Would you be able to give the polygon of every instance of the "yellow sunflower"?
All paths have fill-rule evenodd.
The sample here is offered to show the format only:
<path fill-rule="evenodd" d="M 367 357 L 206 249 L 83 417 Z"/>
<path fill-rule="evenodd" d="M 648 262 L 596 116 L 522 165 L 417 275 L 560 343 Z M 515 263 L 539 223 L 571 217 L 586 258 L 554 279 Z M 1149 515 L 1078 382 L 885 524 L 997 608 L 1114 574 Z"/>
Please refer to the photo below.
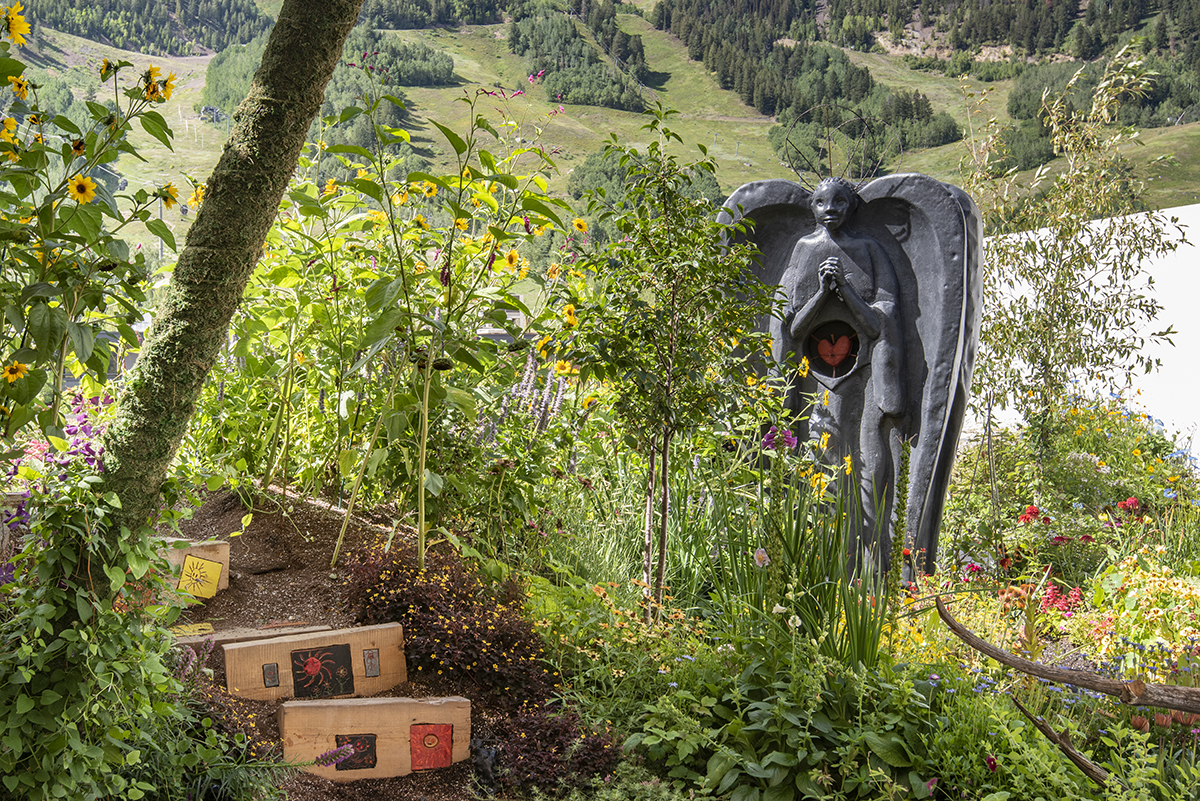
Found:
<path fill-rule="evenodd" d="M 580 218 L 575 218 L 572 223 L 573 228 L 578 232 L 582 233 L 586 233 L 588 229 L 586 221 Z"/>
<path fill-rule="evenodd" d="M 171 183 L 168 183 L 159 190 L 159 196 L 168 210 L 174 208 L 178 203 L 179 190 Z"/>
<path fill-rule="evenodd" d="M 18 76 L 8 76 L 7 80 L 10 84 L 13 91 L 21 100 L 27 100 L 29 84 L 25 79 Z"/>
<path fill-rule="evenodd" d="M 193 207 L 198 207 L 204 202 L 205 188 L 203 185 L 196 185 L 192 194 L 189 198 L 189 205 Z"/>
<path fill-rule="evenodd" d="M 578 325 L 579 321 L 575 313 L 575 306 L 572 304 L 567 304 L 563 310 L 563 319 L 565 324 L 569 327 L 573 327 Z"/>
<path fill-rule="evenodd" d="M 101 80 L 105 80 L 115 71 L 115 66 L 107 58 L 103 58 L 100 70 L 100 74 Z"/>
<path fill-rule="evenodd" d="M 31 27 L 22 14 L 23 7 L 19 0 L 5 10 L 5 19 L 6 33 L 17 47 L 23 47 L 26 43 L 25 36 L 31 32 Z"/>
<path fill-rule="evenodd" d="M 0 373 L 6 380 L 10 384 L 24 377 L 29 371 L 28 366 L 15 360 L 11 365 L 0 368 Z"/>
<path fill-rule="evenodd" d="M 518 253 L 515 249 L 511 249 L 505 256 L 505 262 L 507 267 L 511 270 L 516 268 L 520 262 L 520 258 Z"/>
<path fill-rule="evenodd" d="M 71 152 L 74 157 L 83 157 L 86 153 L 86 143 L 84 139 L 77 139 L 72 142 Z"/>
<path fill-rule="evenodd" d="M 161 84 L 162 93 L 165 100 L 169 100 L 175 87 L 174 88 L 174 83 L 176 76 L 174 72 L 168 74 L 168 78 Z"/>
<path fill-rule="evenodd" d="M 78 203 L 90 203 L 96 196 L 96 184 L 90 177 L 86 176 L 76 175 L 70 181 L 68 185 L 68 195 Z"/>
<path fill-rule="evenodd" d="M 460 217 L 455 219 L 455 226 L 458 230 L 463 231 L 468 230 L 468 222 L 467 218 Z"/>
<path fill-rule="evenodd" d="M 552 262 L 547 269 L 546 276 L 549 280 L 554 280 L 558 278 L 561 272 L 561 265 L 556 262 Z"/>

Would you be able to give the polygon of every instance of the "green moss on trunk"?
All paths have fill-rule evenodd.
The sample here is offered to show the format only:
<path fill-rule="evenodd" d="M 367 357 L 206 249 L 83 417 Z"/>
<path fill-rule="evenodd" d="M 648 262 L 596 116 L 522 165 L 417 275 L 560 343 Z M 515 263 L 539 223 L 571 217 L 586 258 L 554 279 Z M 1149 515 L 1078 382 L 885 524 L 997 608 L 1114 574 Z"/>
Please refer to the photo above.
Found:
<path fill-rule="evenodd" d="M 105 489 L 115 491 L 123 503 L 121 524 L 135 530 L 153 512 L 164 477 L 188 424 L 205 379 L 227 337 L 229 322 L 241 299 L 281 200 L 348 34 L 357 19 L 362 0 L 285 0 L 248 96 L 235 113 L 231 136 L 208 182 L 204 201 L 181 252 L 168 292 L 126 389 L 121 393 L 116 419 L 105 434 Z"/>

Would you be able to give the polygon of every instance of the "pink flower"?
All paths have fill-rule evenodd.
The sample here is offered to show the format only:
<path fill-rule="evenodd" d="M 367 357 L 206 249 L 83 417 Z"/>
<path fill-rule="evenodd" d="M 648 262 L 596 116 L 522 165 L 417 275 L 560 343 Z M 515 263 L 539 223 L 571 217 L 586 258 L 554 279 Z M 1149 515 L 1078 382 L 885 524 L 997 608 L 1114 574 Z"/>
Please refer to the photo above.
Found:
<path fill-rule="evenodd" d="M 995 773 L 997 769 L 997 762 L 993 755 L 988 755 L 985 759 L 985 763 L 988 768 L 990 772 Z"/>
<path fill-rule="evenodd" d="M 754 560 L 757 567 L 764 568 L 769 565 L 771 561 L 765 548 L 759 547 L 754 553 Z"/>
<path fill-rule="evenodd" d="M 1084 543 L 1090 543 L 1095 541 L 1094 537 L 1090 535 L 1084 534 L 1079 537 L 1080 541 Z"/>

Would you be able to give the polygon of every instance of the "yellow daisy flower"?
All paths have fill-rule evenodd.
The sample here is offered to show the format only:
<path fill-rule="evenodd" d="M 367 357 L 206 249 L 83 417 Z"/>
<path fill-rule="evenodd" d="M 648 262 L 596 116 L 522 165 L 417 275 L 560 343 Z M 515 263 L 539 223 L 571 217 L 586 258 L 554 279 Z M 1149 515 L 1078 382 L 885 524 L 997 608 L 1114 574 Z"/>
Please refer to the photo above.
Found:
<path fill-rule="evenodd" d="M 71 152 L 74 157 L 83 157 L 86 153 L 86 143 L 84 139 L 77 139 L 72 142 Z"/>
<path fill-rule="evenodd" d="M 515 249 L 511 249 L 505 256 L 505 262 L 507 267 L 511 270 L 516 268 L 520 262 L 520 258 L 518 253 Z"/>
<path fill-rule="evenodd" d="M 455 219 L 455 226 L 458 230 L 463 231 L 468 231 L 468 222 L 467 218 L 460 217 Z"/>
<path fill-rule="evenodd" d="M 169 100 L 175 87 L 173 86 L 176 79 L 176 74 L 173 72 L 168 75 L 166 80 L 161 85 L 162 94 L 165 100 Z"/>
<path fill-rule="evenodd" d="M 17 47 L 23 47 L 26 43 L 25 36 L 31 32 L 31 26 L 22 15 L 23 7 L 19 0 L 5 10 L 5 21 L 6 33 Z"/>
<path fill-rule="evenodd" d="M 197 185 L 189 198 L 189 205 L 193 207 L 198 207 L 204 202 L 205 188 L 203 185 Z"/>
<path fill-rule="evenodd" d="M 561 266 L 557 263 L 551 263 L 548 268 L 546 273 L 546 277 L 551 280 L 554 280 L 558 278 L 561 272 Z"/>
<path fill-rule="evenodd" d="M 15 360 L 11 365 L 8 365 L 0 369 L 0 373 L 6 380 L 10 384 L 24 377 L 29 371 L 28 366 Z"/>
<path fill-rule="evenodd" d="M 7 80 L 10 84 L 13 91 L 21 100 L 27 100 L 29 84 L 25 79 L 18 76 L 8 76 Z"/>
<path fill-rule="evenodd" d="M 563 308 L 563 320 L 568 327 L 575 327 L 579 322 L 575 312 L 575 308 L 573 304 L 569 304 Z"/>
<path fill-rule="evenodd" d="M 78 203 L 90 203 L 96 196 L 96 184 L 90 177 L 86 176 L 77 175 L 72 178 L 68 184 L 68 195 Z"/>
<path fill-rule="evenodd" d="M 179 190 L 171 183 L 168 183 L 159 190 L 159 196 L 167 209 L 169 210 L 175 207 L 178 203 Z"/>
<path fill-rule="evenodd" d="M 581 233 L 586 233 L 588 229 L 586 221 L 580 218 L 575 218 L 572 223 L 573 228 L 577 231 Z"/>

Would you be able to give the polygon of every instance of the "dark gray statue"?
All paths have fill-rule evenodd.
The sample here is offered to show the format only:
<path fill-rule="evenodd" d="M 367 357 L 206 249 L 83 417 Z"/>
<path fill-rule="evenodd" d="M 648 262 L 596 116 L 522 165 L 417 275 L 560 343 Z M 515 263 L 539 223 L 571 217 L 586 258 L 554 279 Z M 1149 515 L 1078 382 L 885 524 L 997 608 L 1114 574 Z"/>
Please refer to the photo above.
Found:
<path fill-rule="evenodd" d="M 799 441 L 810 441 L 820 459 L 839 467 L 849 463 L 858 486 L 852 564 L 868 559 L 887 567 L 903 441 L 910 443 L 906 545 L 912 549 L 914 566 L 933 572 L 944 498 L 968 398 L 977 337 L 981 288 L 980 257 L 981 226 L 978 208 L 962 190 L 920 174 L 886 176 L 859 187 L 839 178 L 824 179 L 812 192 L 789 180 L 751 182 L 739 188 L 725 203 L 728 216 L 754 222 L 748 237 L 761 251 L 753 269 L 766 284 L 776 286 L 776 315 L 761 324 L 771 332 L 775 369 L 790 382 L 787 403 Z"/>

